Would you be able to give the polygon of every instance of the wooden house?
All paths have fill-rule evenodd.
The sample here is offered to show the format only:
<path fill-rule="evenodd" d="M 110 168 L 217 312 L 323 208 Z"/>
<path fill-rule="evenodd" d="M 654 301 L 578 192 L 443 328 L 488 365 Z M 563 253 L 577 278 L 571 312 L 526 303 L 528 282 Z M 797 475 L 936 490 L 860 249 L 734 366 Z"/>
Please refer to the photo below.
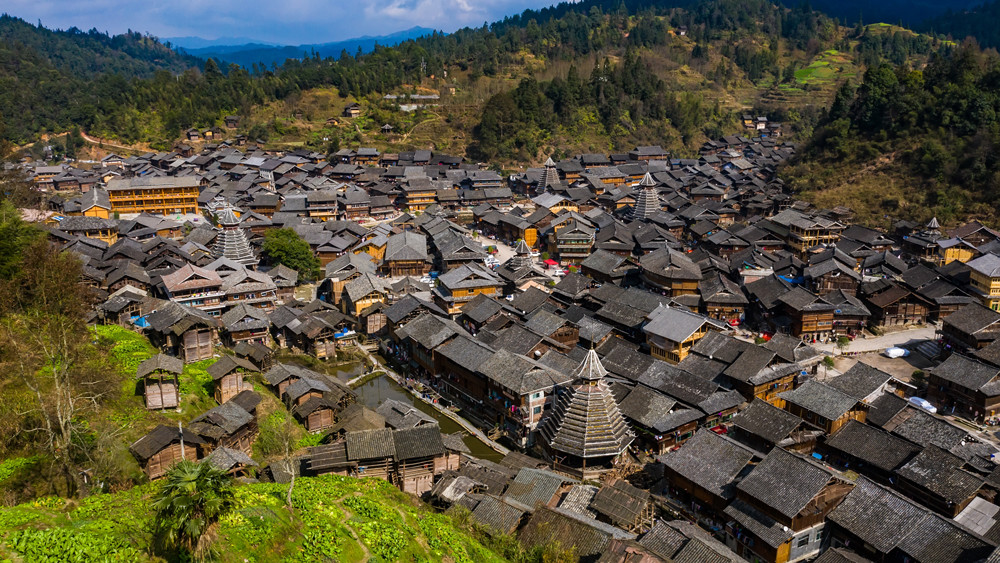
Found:
<path fill-rule="evenodd" d="M 894 281 L 884 279 L 862 284 L 861 289 L 861 299 L 870 313 L 869 324 L 874 327 L 884 327 L 926 323 L 931 306 L 929 302 L 903 285 Z"/>
<path fill-rule="evenodd" d="M 895 472 L 896 488 L 908 497 L 950 519 L 958 515 L 977 495 L 985 483 L 985 478 L 963 468 L 967 462 L 954 454 L 935 445 L 929 445 Z"/>
<path fill-rule="evenodd" d="M 650 352 L 653 357 L 673 364 L 677 364 L 685 359 L 696 342 L 705 336 L 714 325 L 708 318 L 678 307 L 660 307 L 648 315 L 649 322 L 642 327 Z"/>
<path fill-rule="evenodd" d="M 153 345 L 178 356 L 188 363 L 214 357 L 214 346 L 218 339 L 219 320 L 212 317 L 202 311 L 170 302 L 159 302 L 158 308 L 144 317 L 148 324 L 146 331 Z"/>
<path fill-rule="evenodd" d="M 684 499 L 689 499 L 708 509 L 720 518 L 727 505 L 735 496 L 735 482 L 743 474 L 754 457 L 753 451 L 708 429 L 702 429 L 678 449 L 662 455 L 658 458 L 665 468 L 664 475 L 669 484 L 671 494 Z"/>
<path fill-rule="evenodd" d="M 784 402 L 784 409 L 812 424 L 821 428 L 828 434 L 834 433 L 850 420 L 865 422 L 868 406 L 856 398 L 817 380 L 808 380 L 796 389 L 783 392 L 779 396 Z"/>
<path fill-rule="evenodd" d="M 249 342 L 241 342 L 234 347 L 233 351 L 238 358 L 244 359 L 251 363 L 255 368 L 257 372 L 264 373 L 272 368 L 274 361 L 274 351 L 269 347 L 259 343 Z"/>
<path fill-rule="evenodd" d="M 781 447 L 787 450 L 803 453 L 812 453 L 817 441 L 824 433 L 821 429 L 805 422 L 800 418 L 761 399 L 755 399 L 731 420 L 728 436 L 739 442 L 747 445 L 759 452 L 768 452 L 775 447 Z"/>
<path fill-rule="evenodd" d="M 159 425 L 150 432 L 135 442 L 129 447 L 129 451 L 137 461 L 150 480 L 154 480 L 164 476 L 169 469 L 177 462 L 183 460 L 195 461 L 202 458 L 207 451 L 207 444 L 205 440 L 189 430 Z"/>
<path fill-rule="evenodd" d="M 849 493 L 853 485 L 837 476 L 827 468 L 776 447 L 736 486 L 736 497 L 724 512 L 728 520 L 725 529 L 727 545 L 746 559 L 777 563 L 784 563 L 810 557 L 820 551 L 824 538 L 823 530 L 826 515 Z"/>
<path fill-rule="evenodd" d="M 426 236 L 410 231 L 404 232 L 390 236 L 387 241 L 386 249 L 382 268 L 387 274 L 393 277 L 406 276 L 422 276 L 430 272 L 431 264 L 428 260 L 427 241 Z"/>
<path fill-rule="evenodd" d="M 188 428 L 203 438 L 212 449 L 220 447 L 230 448 L 249 455 L 252 450 L 252 445 L 259 433 L 256 412 L 256 408 L 262 398 L 251 390 L 245 390 L 231 400 L 209 410 L 193 420 Z"/>
<path fill-rule="evenodd" d="M 432 291 L 435 303 L 449 314 L 455 316 L 461 313 L 464 306 L 479 295 L 484 295 L 488 297 L 500 297 L 504 283 L 491 271 L 482 266 L 475 264 L 465 264 L 446 272 L 439 277 L 437 286 Z"/>
<path fill-rule="evenodd" d="M 800 287 L 795 287 L 777 299 L 780 309 L 790 321 L 789 331 L 792 336 L 808 341 L 828 338 L 833 335 L 834 327 L 834 318 L 836 307 L 822 298 Z"/>
<path fill-rule="evenodd" d="M 253 384 L 245 379 L 250 374 L 259 371 L 257 367 L 245 359 L 232 356 L 224 356 L 206 369 L 212 378 L 214 390 L 213 396 L 218 403 L 224 403 L 243 391 L 253 389 Z"/>
<path fill-rule="evenodd" d="M 201 463 L 206 463 L 211 465 L 218 470 L 234 477 L 250 477 L 249 471 L 251 467 L 256 467 L 259 465 L 245 452 L 225 447 L 218 447 L 201 460 Z"/>
<path fill-rule="evenodd" d="M 289 302 L 294 298 L 294 291 L 298 281 L 298 272 L 282 264 L 266 272 L 274 281 L 276 288 L 276 295 L 278 304 Z"/>
<path fill-rule="evenodd" d="M 590 503 L 589 507 L 597 516 L 597 520 L 631 532 L 647 531 L 653 524 L 655 511 L 649 492 L 635 487 L 623 479 L 615 479 L 614 481 L 601 487 L 594 496 Z"/>
<path fill-rule="evenodd" d="M 318 432 L 333 427 L 338 413 L 346 406 L 354 402 L 356 396 L 348 388 L 324 375 L 300 369 L 296 380 L 287 385 L 282 394 L 283 399 L 295 417 L 300 420 L 309 432 Z"/>
<path fill-rule="evenodd" d="M 995 419 L 1000 413 L 1000 368 L 954 352 L 941 364 L 930 370 L 927 392 L 927 399 L 943 411 L 949 411 L 977 420 Z"/>
<path fill-rule="evenodd" d="M 356 118 L 360 116 L 362 112 L 360 104 L 356 103 L 351 103 L 346 106 L 342 112 L 342 116 L 350 118 Z"/>
<path fill-rule="evenodd" d="M 701 268 L 689 258 L 683 254 L 673 249 L 664 248 L 644 255 L 640 259 L 640 277 L 644 285 L 656 291 L 665 292 L 668 296 L 675 297 L 686 295 L 696 295 L 702 278 Z"/>
<path fill-rule="evenodd" d="M 1000 336 L 1000 313 L 994 311 L 974 302 L 949 315 L 943 319 L 940 332 L 947 346 L 959 350 L 976 350 L 984 348 Z"/>
<path fill-rule="evenodd" d="M 158 354 L 144 361 L 138 367 L 136 377 L 142 381 L 146 408 L 152 410 L 172 408 L 179 407 L 179 389 L 178 376 L 183 372 L 183 360 L 162 354 Z"/>
<path fill-rule="evenodd" d="M 371 273 L 365 272 L 349 282 L 344 286 L 343 293 L 340 303 L 343 312 L 358 319 L 364 310 L 377 303 L 386 303 L 391 295 L 391 289 L 386 281 Z"/>
<path fill-rule="evenodd" d="M 269 329 L 271 325 L 266 313 L 263 309 L 244 303 L 240 303 L 222 315 L 221 320 L 223 326 L 226 344 L 230 347 L 234 347 L 243 342 L 258 343 L 267 346 L 271 342 Z"/>
<path fill-rule="evenodd" d="M 875 426 L 852 420 L 826 439 L 823 448 L 827 462 L 836 467 L 853 470 L 887 486 L 896 481 L 894 471 L 906 463 L 921 451 L 920 447 Z"/>
<path fill-rule="evenodd" d="M 458 469 L 458 456 L 448 453 L 443 445 L 440 428 L 436 425 L 422 425 L 415 427 L 395 430 L 392 435 L 395 449 L 396 481 L 402 491 L 418 496 L 430 491 L 433 486 L 434 478 L 445 471 Z"/>
<path fill-rule="evenodd" d="M 853 267 L 857 263 L 834 249 L 824 254 L 825 259 L 816 260 L 804 269 L 803 273 L 806 283 L 813 293 L 822 296 L 834 291 L 841 290 L 851 295 L 855 295 L 861 282 L 861 275 L 856 272 Z"/>
<path fill-rule="evenodd" d="M 848 547 L 866 561 L 931 561 L 953 563 L 982 560 L 995 550 L 994 544 L 953 520 L 934 514 L 899 492 L 878 484 L 864 477 L 860 477 L 851 491 L 827 516 L 826 528 L 829 546 L 834 549 Z"/>

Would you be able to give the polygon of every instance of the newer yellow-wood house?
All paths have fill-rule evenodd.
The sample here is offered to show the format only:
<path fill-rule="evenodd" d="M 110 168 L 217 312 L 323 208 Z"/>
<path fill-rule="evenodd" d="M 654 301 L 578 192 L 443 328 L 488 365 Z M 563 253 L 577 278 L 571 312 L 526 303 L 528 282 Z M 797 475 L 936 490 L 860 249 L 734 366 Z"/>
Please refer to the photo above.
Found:
<path fill-rule="evenodd" d="M 984 306 L 996 311 L 1000 311 L 1000 256 L 993 254 L 986 254 L 967 263 L 970 269 L 970 279 L 972 288 L 976 292 Z"/>

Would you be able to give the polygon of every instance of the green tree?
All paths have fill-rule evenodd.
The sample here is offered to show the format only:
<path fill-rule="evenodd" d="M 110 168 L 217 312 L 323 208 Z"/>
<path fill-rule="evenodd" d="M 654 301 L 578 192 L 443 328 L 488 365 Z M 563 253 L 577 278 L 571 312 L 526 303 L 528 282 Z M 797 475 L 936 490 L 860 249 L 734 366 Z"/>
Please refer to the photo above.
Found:
<path fill-rule="evenodd" d="M 320 275 L 320 262 L 314 255 L 308 243 L 304 240 L 291 228 L 283 228 L 269 231 L 266 235 L 262 247 L 262 251 L 265 258 L 273 267 L 282 264 L 297 271 L 304 280 L 309 281 L 317 279 Z"/>
<path fill-rule="evenodd" d="M 23 220 L 19 211 L 14 205 L 4 200 L 0 205 L 0 280 L 8 280 L 13 278 L 20 269 L 25 249 L 41 237 L 42 231 Z"/>
<path fill-rule="evenodd" d="M 204 559 L 210 553 L 209 536 L 208 532 L 232 505 L 234 496 L 232 478 L 224 472 L 207 463 L 196 463 L 185 460 L 176 464 L 167 474 L 162 487 L 152 500 L 152 507 L 155 511 L 154 537 L 163 551 L 174 554 L 186 554 L 198 559 Z"/>

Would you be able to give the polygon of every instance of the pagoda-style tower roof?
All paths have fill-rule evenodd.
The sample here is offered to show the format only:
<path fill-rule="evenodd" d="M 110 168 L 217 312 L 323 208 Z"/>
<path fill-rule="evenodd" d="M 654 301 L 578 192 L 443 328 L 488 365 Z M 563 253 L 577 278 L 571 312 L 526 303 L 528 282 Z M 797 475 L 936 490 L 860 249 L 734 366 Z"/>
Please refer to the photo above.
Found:
<path fill-rule="evenodd" d="M 239 227 L 239 220 L 231 207 L 227 206 L 219 211 L 217 215 L 220 226 L 213 248 L 213 255 L 217 257 L 225 257 L 250 268 L 255 267 L 259 261 L 251 250 L 247 236 L 244 230 Z"/>
<path fill-rule="evenodd" d="M 644 220 L 651 217 L 660 211 L 660 203 L 658 191 L 656 188 L 656 181 L 652 178 L 651 174 L 647 172 L 637 185 L 642 188 L 636 198 L 636 202 L 633 208 L 631 216 L 632 220 Z"/>
<path fill-rule="evenodd" d="M 574 383 L 558 397 L 551 413 L 540 428 L 540 436 L 552 450 L 585 460 L 594 458 L 605 459 L 613 458 L 624 452 L 634 437 L 618 408 L 614 396 L 604 378 L 607 373 L 595 351 L 591 349 L 583 362 L 574 374 Z"/>
<path fill-rule="evenodd" d="M 523 239 L 521 239 L 515 248 L 515 255 L 508 260 L 506 264 L 513 269 L 517 269 L 530 266 L 532 264 L 533 260 L 530 254 L 530 249 Z"/>

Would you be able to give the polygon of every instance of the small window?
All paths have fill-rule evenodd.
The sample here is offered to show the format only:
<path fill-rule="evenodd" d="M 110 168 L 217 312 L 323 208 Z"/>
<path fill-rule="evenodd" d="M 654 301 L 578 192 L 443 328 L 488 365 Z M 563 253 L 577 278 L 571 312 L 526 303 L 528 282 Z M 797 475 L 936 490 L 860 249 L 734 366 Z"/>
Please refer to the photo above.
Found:
<path fill-rule="evenodd" d="M 796 546 L 800 548 L 807 546 L 809 543 L 809 535 L 808 534 L 802 536 L 798 538 Z"/>
<path fill-rule="evenodd" d="M 817 543 L 821 542 L 823 538 L 823 530 L 821 529 L 817 530 L 814 536 L 814 542 Z"/>
<path fill-rule="evenodd" d="M 542 407 L 538 406 L 537 406 L 533 408 L 533 414 L 540 414 L 542 410 Z"/>

